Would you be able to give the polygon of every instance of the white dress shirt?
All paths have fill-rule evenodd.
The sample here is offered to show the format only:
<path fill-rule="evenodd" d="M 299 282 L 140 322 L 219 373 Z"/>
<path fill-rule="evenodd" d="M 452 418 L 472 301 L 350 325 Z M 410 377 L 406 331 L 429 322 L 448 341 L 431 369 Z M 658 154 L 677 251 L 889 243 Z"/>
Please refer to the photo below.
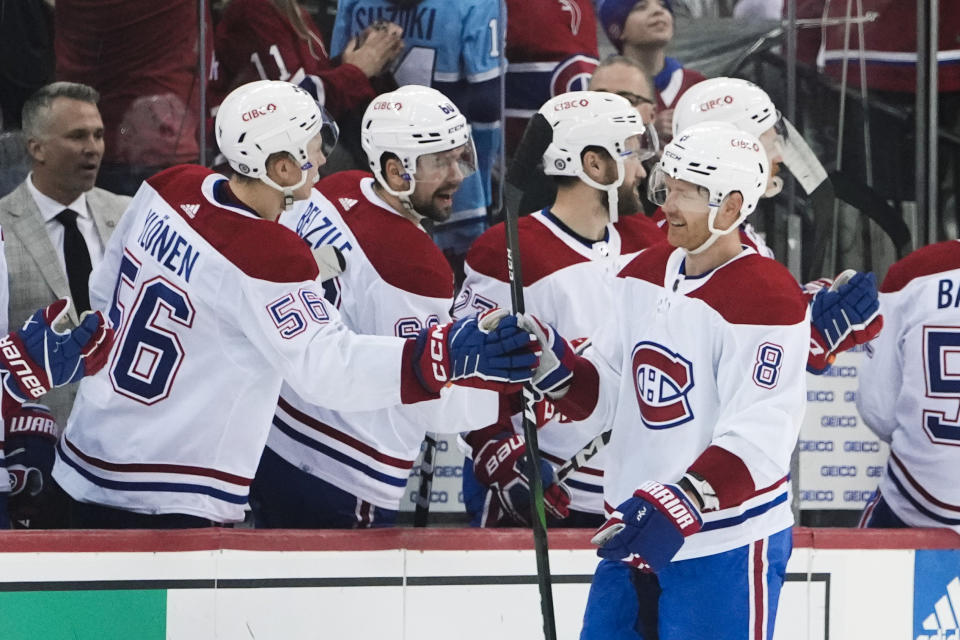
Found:
<path fill-rule="evenodd" d="M 77 226 L 83 236 L 87 246 L 93 269 L 97 266 L 103 257 L 104 249 L 95 222 L 86 205 L 85 193 L 81 194 L 78 198 L 68 205 L 64 205 L 40 192 L 32 182 L 32 172 L 27 178 L 27 186 L 36 203 L 44 222 L 47 233 L 66 273 L 63 250 L 64 234 L 64 227 L 55 217 L 65 209 L 70 209 L 78 213 Z"/>

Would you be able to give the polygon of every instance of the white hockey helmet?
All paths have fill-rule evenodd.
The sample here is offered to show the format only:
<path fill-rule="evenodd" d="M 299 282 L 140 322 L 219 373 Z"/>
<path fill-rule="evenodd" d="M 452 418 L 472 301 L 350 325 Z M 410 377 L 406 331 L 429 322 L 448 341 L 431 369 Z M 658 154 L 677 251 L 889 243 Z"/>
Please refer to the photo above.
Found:
<path fill-rule="evenodd" d="M 718 77 L 699 82 L 686 91 L 677 101 L 673 119 L 673 136 L 695 124 L 708 121 L 729 122 L 741 130 L 750 133 L 762 141 L 770 159 L 780 155 L 786 142 L 787 130 L 780 113 L 766 92 L 754 83 L 742 79 L 726 77 Z M 778 194 L 783 187 L 782 179 L 774 178 L 772 187 L 763 195 L 770 197 Z M 774 134 L 765 135 L 772 127 Z"/>
<path fill-rule="evenodd" d="M 543 156 L 544 174 L 549 175 L 577 177 L 586 184 L 607 193 L 610 221 L 617 222 L 617 191 L 625 178 L 624 158 L 636 152 L 628 148 L 627 140 L 635 136 L 640 137 L 639 161 L 655 157 L 658 151 L 658 142 L 653 128 L 645 126 L 639 113 L 625 98 L 612 93 L 589 91 L 575 91 L 562 94 L 548 100 L 538 111 L 552 127 L 553 139 Z M 589 147 L 600 147 L 606 150 L 617 164 L 617 179 L 610 184 L 601 184 L 588 177 L 582 167 L 582 153 Z"/>
<path fill-rule="evenodd" d="M 261 80 L 242 85 L 228 94 L 217 111 L 215 132 L 218 146 L 232 168 L 240 174 L 258 179 L 284 194 L 287 208 L 292 204 L 294 191 L 304 184 L 312 166 L 307 151 L 308 143 L 318 135 L 322 135 L 324 154 L 328 153 L 336 141 L 337 132 L 335 123 L 326 117 L 322 108 L 309 93 L 293 84 L 281 81 Z M 282 187 L 267 175 L 266 163 L 269 157 L 277 152 L 285 152 L 291 155 L 302 170 L 301 180 L 294 186 Z"/>
<path fill-rule="evenodd" d="M 736 231 L 739 226 L 756 207 L 766 188 L 769 172 L 769 162 L 766 153 L 757 137 L 727 122 L 702 122 L 683 130 L 665 147 L 660 161 L 648 181 L 648 195 L 651 201 L 659 205 L 665 204 L 668 193 L 665 177 L 681 180 L 703 187 L 707 190 L 708 228 L 711 234 L 710 238 L 690 253 L 701 253 L 714 243 L 719 236 Z M 734 191 L 739 192 L 743 199 L 738 219 L 725 230 L 715 228 L 715 220 L 723 200 Z"/>
<path fill-rule="evenodd" d="M 409 198 L 416 186 L 417 162 L 420 157 L 464 147 L 464 153 L 459 159 L 460 169 L 465 178 L 476 171 L 476 155 L 469 125 L 465 117 L 448 97 L 435 89 L 419 85 L 406 85 L 396 90 L 383 94 L 373 100 L 364 113 L 361 128 L 361 144 L 368 158 L 370 169 L 381 186 L 389 193 L 399 198 L 408 209 L 414 210 Z M 398 191 L 390 187 L 382 169 L 381 159 L 386 152 L 397 156 L 406 171 L 403 177 L 410 184 L 404 191 Z"/>

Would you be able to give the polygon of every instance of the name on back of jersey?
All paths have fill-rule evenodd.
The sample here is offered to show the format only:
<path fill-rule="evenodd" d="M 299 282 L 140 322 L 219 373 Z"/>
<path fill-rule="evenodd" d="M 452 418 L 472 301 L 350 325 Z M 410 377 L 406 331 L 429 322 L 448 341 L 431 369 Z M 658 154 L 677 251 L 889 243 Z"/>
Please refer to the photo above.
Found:
<path fill-rule="evenodd" d="M 960 307 L 960 282 L 956 282 L 948 278 L 939 280 L 938 287 L 937 309 L 951 308 L 956 308 Z"/>
<path fill-rule="evenodd" d="M 401 8 L 396 6 L 384 7 L 368 7 L 358 6 L 354 17 L 355 23 L 353 29 L 354 33 L 360 33 L 377 21 L 388 21 L 401 25 L 405 37 L 421 40 L 432 40 L 437 10 L 431 7 L 417 8 L 419 7 Z"/>
<path fill-rule="evenodd" d="M 353 248 L 346 235 L 333 220 L 323 214 L 323 210 L 311 201 L 299 218 L 296 225 L 296 233 L 314 249 L 324 245 L 333 245 L 344 254 Z"/>
<path fill-rule="evenodd" d="M 169 225 L 169 214 L 161 214 L 151 208 L 145 218 L 143 227 L 137 241 L 144 251 L 152 257 L 161 265 L 188 283 L 194 268 L 200 255 L 196 248 L 185 238 Z"/>

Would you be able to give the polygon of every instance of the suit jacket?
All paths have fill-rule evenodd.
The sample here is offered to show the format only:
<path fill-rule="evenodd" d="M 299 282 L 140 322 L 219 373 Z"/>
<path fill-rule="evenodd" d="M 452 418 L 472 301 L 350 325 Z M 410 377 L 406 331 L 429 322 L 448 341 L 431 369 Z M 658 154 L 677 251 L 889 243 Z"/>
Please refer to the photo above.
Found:
<path fill-rule="evenodd" d="M 68 280 L 56 250 L 49 238 L 40 212 L 24 181 L 12 192 L 0 200 L 0 223 L 5 239 L 4 249 L 9 275 L 9 305 L 7 310 L 10 330 L 18 328 L 37 310 L 60 298 L 70 295 Z M 94 188 L 86 193 L 86 203 L 104 247 L 131 199 L 102 189 Z M 48 392 L 40 401 L 50 407 L 61 428 L 65 426 L 77 391 L 77 383 Z M 75 310 L 71 308 L 71 318 L 76 324 L 77 318 Z"/>

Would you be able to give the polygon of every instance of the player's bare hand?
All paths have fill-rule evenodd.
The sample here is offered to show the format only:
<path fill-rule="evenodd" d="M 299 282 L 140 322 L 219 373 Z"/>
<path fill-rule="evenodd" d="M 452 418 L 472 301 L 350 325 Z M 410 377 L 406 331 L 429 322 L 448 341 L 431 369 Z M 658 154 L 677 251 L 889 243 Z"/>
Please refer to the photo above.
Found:
<path fill-rule="evenodd" d="M 666 109 L 657 112 L 654 121 L 654 125 L 661 143 L 672 139 L 673 135 L 672 131 L 673 127 L 672 123 L 673 121 L 674 109 Z"/>
<path fill-rule="evenodd" d="M 372 77 L 380 74 L 404 49 L 404 43 L 402 37 L 402 29 L 398 24 L 390 22 L 376 22 L 350 41 L 344 51 L 342 58 L 344 63 L 348 63 L 360 68 L 367 77 Z"/>

